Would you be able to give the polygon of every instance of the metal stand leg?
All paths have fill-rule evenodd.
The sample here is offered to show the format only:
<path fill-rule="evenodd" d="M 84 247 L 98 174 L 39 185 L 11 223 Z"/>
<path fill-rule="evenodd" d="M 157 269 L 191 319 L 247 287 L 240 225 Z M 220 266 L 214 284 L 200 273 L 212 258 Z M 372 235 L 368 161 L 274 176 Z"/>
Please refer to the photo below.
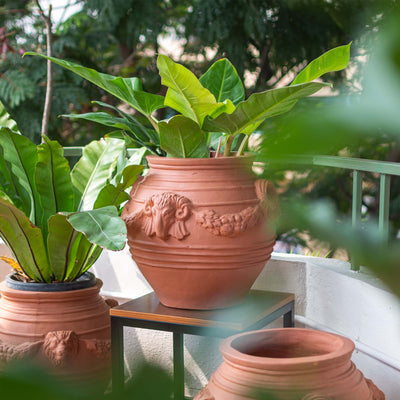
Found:
<path fill-rule="evenodd" d="M 173 335 L 173 354 L 174 376 L 174 400 L 184 400 L 184 347 L 183 334 L 174 332 Z"/>
<path fill-rule="evenodd" d="M 111 317 L 111 347 L 112 369 L 112 389 L 113 393 L 118 393 L 122 392 L 124 385 L 124 360 L 123 337 L 123 324 L 120 318 Z"/>
<path fill-rule="evenodd" d="M 290 327 L 294 327 L 295 325 L 294 314 L 294 302 L 292 302 L 290 311 L 284 314 L 283 319 L 283 327 L 285 328 Z"/>

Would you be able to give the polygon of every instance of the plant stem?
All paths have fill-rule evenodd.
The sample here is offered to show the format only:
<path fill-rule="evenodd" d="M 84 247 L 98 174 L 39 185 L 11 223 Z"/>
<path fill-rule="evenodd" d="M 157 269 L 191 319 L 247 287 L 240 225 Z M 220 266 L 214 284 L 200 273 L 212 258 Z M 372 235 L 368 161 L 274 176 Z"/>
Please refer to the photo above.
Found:
<path fill-rule="evenodd" d="M 245 147 L 249 139 L 249 135 L 246 135 L 243 139 L 237 152 L 236 156 L 241 156 L 243 154 L 244 150 Z"/>
<path fill-rule="evenodd" d="M 231 149 L 234 138 L 234 136 L 229 136 L 226 142 L 224 152 L 224 156 L 226 156 L 226 157 L 231 155 Z"/>
<path fill-rule="evenodd" d="M 157 133 L 159 133 L 159 129 L 157 124 L 157 120 L 156 120 L 151 116 L 149 116 L 147 117 L 150 122 Z"/>
<path fill-rule="evenodd" d="M 48 136 L 48 127 L 49 123 L 51 106 L 53 89 L 53 64 L 49 59 L 47 62 L 47 78 L 46 93 L 45 102 L 42 121 L 41 133 L 42 137 L 44 136 Z M 47 56 L 50 57 L 52 56 L 52 45 L 53 41 L 52 34 L 52 24 L 51 19 L 52 5 L 50 4 L 49 8 L 48 15 L 45 15 L 38 0 L 35 0 L 37 6 L 39 10 L 40 15 L 45 24 L 47 32 L 46 38 L 47 46 Z"/>
<path fill-rule="evenodd" d="M 215 154 L 215 158 L 219 157 L 222 143 L 222 135 L 219 139 L 218 144 L 218 146 Z"/>

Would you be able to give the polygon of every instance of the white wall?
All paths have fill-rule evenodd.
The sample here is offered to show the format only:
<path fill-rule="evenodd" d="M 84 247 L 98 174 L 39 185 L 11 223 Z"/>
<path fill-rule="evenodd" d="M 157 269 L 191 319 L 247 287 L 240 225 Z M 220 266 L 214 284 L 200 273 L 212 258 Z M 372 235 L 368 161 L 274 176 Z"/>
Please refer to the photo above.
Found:
<path fill-rule="evenodd" d="M 400 385 L 400 302 L 374 277 L 364 271 L 358 273 L 350 271 L 348 264 L 342 261 L 290 255 L 276 253 L 268 263 L 253 287 L 258 289 L 293 292 L 296 298 L 296 325 L 316 329 L 332 331 L 351 338 L 357 344 L 353 359 L 361 371 L 370 378 L 385 392 L 387 400 L 399 400 Z M 96 274 L 104 280 L 103 293 L 124 298 L 135 298 L 152 291 L 130 258 L 129 253 L 125 250 L 118 253 L 105 252 L 94 268 Z M 171 334 L 138 329 L 126 328 L 125 335 L 126 360 L 128 374 L 134 374 L 134 370 L 141 360 L 154 361 L 172 370 L 172 339 Z M 206 383 L 209 376 L 222 360 L 217 349 L 220 340 L 187 335 L 185 341 L 185 356 L 187 391 L 190 395 L 194 394 Z"/>

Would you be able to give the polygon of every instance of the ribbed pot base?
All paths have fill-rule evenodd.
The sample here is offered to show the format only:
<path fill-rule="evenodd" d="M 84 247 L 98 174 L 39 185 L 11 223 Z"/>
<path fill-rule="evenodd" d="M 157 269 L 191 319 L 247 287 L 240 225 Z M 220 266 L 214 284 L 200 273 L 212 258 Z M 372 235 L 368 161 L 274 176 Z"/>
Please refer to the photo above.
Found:
<path fill-rule="evenodd" d="M 223 358 L 223 362 L 213 374 L 208 385 L 193 400 L 236 400 L 259 399 L 259 393 L 269 393 L 274 399 L 281 400 L 384 400 L 386 396 L 369 380 L 365 379 L 363 375 L 351 361 L 351 356 L 354 349 L 354 343 L 345 337 L 325 332 L 294 328 L 255 331 L 239 334 L 226 339 L 221 343 L 220 348 Z"/>

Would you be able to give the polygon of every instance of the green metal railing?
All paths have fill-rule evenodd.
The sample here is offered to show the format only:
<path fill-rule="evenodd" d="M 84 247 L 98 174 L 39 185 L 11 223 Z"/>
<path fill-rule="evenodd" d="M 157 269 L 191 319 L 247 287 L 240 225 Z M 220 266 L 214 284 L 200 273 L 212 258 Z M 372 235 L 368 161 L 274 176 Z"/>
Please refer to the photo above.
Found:
<path fill-rule="evenodd" d="M 353 171 L 352 216 L 351 214 L 353 228 L 361 226 L 362 208 L 362 185 L 363 173 L 368 172 L 378 174 L 380 178 L 379 211 L 378 223 L 380 233 L 387 238 L 389 231 L 390 184 L 391 176 L 400 176 L 400 163 L 388 162 L 355 158 L 335 156 L 303 156 L 292 156 L 286 159 L 288 163 L 301 165 L 340 168 Z M 83 147 L 64 147 L 65 156 L 70 157 L 81 156 Z M 359 266 L 352 263 L 352 270 L 359 270 Z M 280 160 L 279 164 L 283 163 Z"/>
<path fill-rule="evenodd" d="M 361 225 L 362 207 L 362 185 L 363 173 L 367 172 L 379 174 L 380 179 L 379 202 L 379 212 L 378 223 L 380 233 L 386 238 L 388 237 L 389 229 L 390 186 L 391 176 L 400 176 L 400 164 L 398 163 L 363 159 L 334 156 L 294 156 L 290 158 L 290 162 L 294 164 L 329 167 L 347 169 L 353 171 L 352 215 L 352 223 L 353 227 L 357 227 Z M 359 270 L 359 266 L 352 263 L 352 270 Z"/>

